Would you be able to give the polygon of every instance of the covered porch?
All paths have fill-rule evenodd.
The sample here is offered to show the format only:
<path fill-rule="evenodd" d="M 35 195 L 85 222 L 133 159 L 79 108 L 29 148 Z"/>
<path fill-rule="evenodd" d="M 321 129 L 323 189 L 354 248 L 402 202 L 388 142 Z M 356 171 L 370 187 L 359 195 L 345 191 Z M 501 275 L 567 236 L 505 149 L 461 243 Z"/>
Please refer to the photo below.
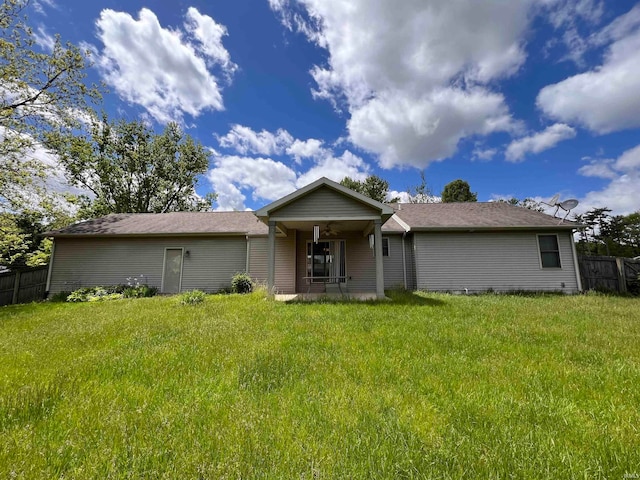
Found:
<path fill-rule="evenodd" d="M 393 214 L 393 210 L 387 205 L 375 201 L 325 178 L 323 178 L 257 211 L 256 216 L 269 227 L 266 241 L 266 282 L 268 290 L 273 294 L 304 295 L 355 295 L 384 299 L 384 276 L 382 226 Z"/>

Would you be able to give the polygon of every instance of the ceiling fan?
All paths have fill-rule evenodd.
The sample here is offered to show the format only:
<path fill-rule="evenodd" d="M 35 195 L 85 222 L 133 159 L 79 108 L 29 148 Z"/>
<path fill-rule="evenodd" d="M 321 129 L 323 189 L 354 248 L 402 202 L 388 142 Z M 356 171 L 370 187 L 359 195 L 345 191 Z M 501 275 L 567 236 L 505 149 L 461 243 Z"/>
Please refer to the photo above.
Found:
<path fill-rule="evenodd" d="M 321 234 L 326 237 L 330 236 L 334 236 L 339 235 L 337 234 L 341 231 L 331 226 L 331 222 L 329 222 L 322 231 Z"/>

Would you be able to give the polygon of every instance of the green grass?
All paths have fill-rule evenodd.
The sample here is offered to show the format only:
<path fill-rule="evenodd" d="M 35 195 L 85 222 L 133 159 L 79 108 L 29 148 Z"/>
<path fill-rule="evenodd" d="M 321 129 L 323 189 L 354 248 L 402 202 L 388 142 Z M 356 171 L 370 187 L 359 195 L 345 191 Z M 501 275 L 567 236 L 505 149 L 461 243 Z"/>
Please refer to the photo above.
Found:
<path fill-rule="evenodd" d="M 0 478 L 485 478 L 621 478 L 640 473 L 640 300 L 602 296 L 468 296 L 393 294 L 393 302 L 289 304 L 272 302 L 257 293 L 247 296 L 209 296 L 203 304 L 183 307 L 176 296 L 85 304 L 35 304 L 0 308 Z"/>

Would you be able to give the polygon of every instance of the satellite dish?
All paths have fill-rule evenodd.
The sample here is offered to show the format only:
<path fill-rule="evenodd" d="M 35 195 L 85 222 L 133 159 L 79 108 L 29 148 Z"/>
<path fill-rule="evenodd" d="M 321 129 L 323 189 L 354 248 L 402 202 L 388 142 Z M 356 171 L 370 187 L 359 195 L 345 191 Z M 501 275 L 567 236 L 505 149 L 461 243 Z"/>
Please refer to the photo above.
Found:
<path fill-rule="evenodd" d="M 569 199 L 560 203 L 559 206 L 564 210 L 568 211 L 574 208 L 579 204 L 578 200 L 574 199 Z"/>
<path fill-rule="evenodd" d="M 578 200 L 574 199 L 569 199 L 557 204 L 557 208 L 558 207 L 566 211 L 565 215 L 562 219 L 560 223 L 566 219 L 572 209 L 576 207 L 579 203 Z"/>
<path fill-rule="evenodd" d="M 557 203 L 559 199 L 559 194 L 557 194 L 553 196 L 547 204 L 553 206 L 555 206 Z"/>

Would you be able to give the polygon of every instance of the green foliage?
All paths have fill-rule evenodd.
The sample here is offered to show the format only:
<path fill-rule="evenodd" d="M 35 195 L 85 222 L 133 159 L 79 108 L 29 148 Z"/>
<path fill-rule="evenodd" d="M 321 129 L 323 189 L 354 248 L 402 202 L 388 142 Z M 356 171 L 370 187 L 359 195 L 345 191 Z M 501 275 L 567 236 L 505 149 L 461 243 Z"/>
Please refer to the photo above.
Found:
<path fill-rule="evenodd" d="M 44 237 L 43 233 L 47 230 L 62 227 L 72 222 L 72 218 L 63 211 L 52 206 L 48 206 L 43 202 L 40 210 L 32 210 L 24 209 L 18 213 L 0 212 L 0 265 L 11 267 L 30 266 L 41 266 L 47 264 L 51 255 L 52 241 Z"/>
<path fill-rule="evenodd" d="M 124 289 L 122 293 L 124 298 L 146 298 L 156 296 L 159 290 L 155 287 L 151 287 L 147 285 L 139 285 L 137 286 L 128 286 Z"/>
<path fill-rule="evenodd" d="M 135 285 L 126 285 L 120 284 L 118 285 L 106 286 L 84 287 L 76 290 L 67 296 L 67 301 L 76 303 L 79 302 L 88 302 L 129 298 L 139 298 L 155 296 L 159 292 L 157 288 L 139 284 Z"/>
<path fill-rule="evenodd" d="M 254 284 L 249 274 L 244 272 L 239 272 L 234 275 L 231 282 L 231 288 L 233 293 L 245 294 L 253 291 Z"/>
<path fill-rule="evenodd" d="M 394 202 L 399 200 L 396 198 L 387 201 L 387 197 L 389 192 L 389 183 L 385 180 L 375 175 L 370 175 L 363 181 L 359 181 L 346 177 L 339 183 L 346 187 L 381 203 Z"/>
<path fill-rule="evenodd" d="M 96 87 L 89 87 L 84 83 L 89 53 L 69 43 L 63 44 L 58 35 L 51 51 L 45 51 L 38 45 L 25 13 L 29 6 L 29 0 L 4 0 L 0 5 L 0 82 L 2 86 L 0 93 L 0 126 L 3 138 L 0 144 L 0 208 L 21 208 L 25 201 L 32 201 L 26 193 L 38 190 L 36 180 L 45 176 L 47 167 L 33 156 L 33 150 L 40 142 L 44 133 L 48 131 L 70 131 L 79 126 L 79 119 L 86 116 L 90 103 L 99 99 L 100 95 Z"/>
<path fill-rule="evenodd" d="M 207 296 L 205 292 L 198 290 L 193 290 L 182 293 L 179 297 L 181 305 L 195 305 L 200 304 L 204 302 Z"/>
<path fill-rule="evenodd" d="M 606 255 L 632 258 L 640 255 L 640 211 L 625 215 L 610 216 L 611 209 L 605 207 L 601 208 L 594 208 L 581 215 L 575 215 L 575 221 L 586 226 L 579 231 L 579 239 L 577 245 L 578 253 L 585 255 Z"/>
<path fill-rule="evenodd" d="M 123 298 L 124 285 L 114 285 L 112 286 L 103 286 L 85 287 L 77 289 L 67 296 L 67 302 L 77 303 L 82 302 L 93 302 L 97 301 L 121 299 Z"/>
<path fill-rule="evenodd" d="M 92 124 L 91 131 L 81 135 L 66 135 L 53 132 L 47 136 L 47 145 L 60 156 L 61 163 L 66 170 L 68 178 L 73 184 L 93 192 L 96 200 L 84 199 L 86 215 L 99 216 L 111 213 L 131 213 L 144 212 L 161 213 L 173 211 L 197 211 L 210 209 L 216 195 L 212 194 L 203 199 L 196 195 L 195 188 L 198 178 L 208 169 L 209 155 L 203 146 L 181 131 L 177 124 L 169 123 L 161 134 L 157 134 L 141 121 L 124 121 L 110 122 L 105 118 Z"/>
<path fill-rule="evenodd" d="M 477 202 L 477 193 L 471 192 L 470 185 L 465 180 L 458 179 L 446 184 L 441 194 L 442 202 L 444 203 L 459 202 Z"/>
<path fill-rule="evenodd" d="M 355 478 L 529 479 L 620 478 L 637 471 L 640 460 L 638 371 L 640 324 L 637 320 L 637 300 L 599 295 L 521 297 L 504 295 L 459 296 L 390 291 L 391 302 L 327 304 L 284 304 L 265 300 L 261 294 L 213 296 L 197 308 L 176 308 L 176 297 L 87 304 L 33 304 L 0 308 L 0 478 Z"/>
<path fill-rule="evenodd" d="M 69 296 L 72 292 L 68 291 L 63 291 L 55 294 L 48 298 L 49 302 L 56 303 L 66 302 Z"/>

